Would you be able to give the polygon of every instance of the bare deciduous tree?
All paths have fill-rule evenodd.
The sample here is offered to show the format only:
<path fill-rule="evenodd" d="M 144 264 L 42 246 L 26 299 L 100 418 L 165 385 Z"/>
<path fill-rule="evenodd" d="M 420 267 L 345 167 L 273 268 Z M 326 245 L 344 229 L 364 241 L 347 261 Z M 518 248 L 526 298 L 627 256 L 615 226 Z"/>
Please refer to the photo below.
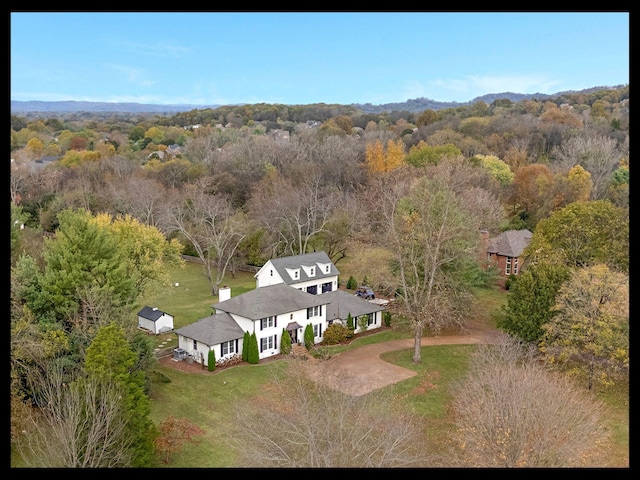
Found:
<path fill-rule="evenodd" d="M 300 179 L 301 185 L 296 185 L 291 181 L 281 176 L 274 171 L 253 191 L 249 206 L 254 219 L 264 227 L 273 237 L 273 251 L 291 255 L 303 254 L 307 252 L 314 237 L 324 231 L 338 197 L 329 194 L 320 185 L 318 176 L 309 174 L 306 178 Z"/>
<path fill-rule="evenodd" d="M 456 417 L 457 430 L 454 436 L 459 449 L 448 458 L 451 466 L 512 468 L 517 467 L 571 467 L 592 466 L 590 455 L 597 451 L 599 442 L 604 440 L 605 432 L 600 422 L 603 407 L 572 385 L 567 378 L 547 371 L 536 358 L 535 347 L 520 343 L 505 334 L 495 345 L 480 345 L 472 358 L 470 369 L 466 378 L 454 387 L 453 407 Z"/>
<path fill-rule="evenodd" d="M 210 282 L 212 294 L 217 296 L 219 286 L 223 279 L 237 248 L 245 236 L 228 198 L 222 195 L 208 193 L 208 188 L 204 180 L 187 187 L 181 192 L 176 192 L 174 199 L 168 203 L 164 213 L 164 220 L 168 228 L 178 232 L 186 238 L 196 251 L 205 268 L 207 277 Z"/>
<path fill-rule="evenodd" d="M 132 175 L 122 179 L 116 179 L 109 184 L 111 201 L 114 212 L 121 214 L 128 214 L 137 219 L 143 224 L 156 227 L 162 231 L 164 231 L 161 221 L 162 217 L 163 204 L 167 196 L 166 189 L 163 184 L 152 178 L 146 178 L 140 175 Z"/>
<path fill-rule="evenodd" d="M 606 198 L 607 187 L 613 172 L 618 166 L 624 155 L 617 147 L 617 142 L 611 138 L 602 136 L 575 137 L 563 142 L 561 146 L 554 149 L 553 153 L 558 161 L 558 166 L 566 171 L 578 164 L 590 173 L 593 184 L 592 199 L 597 200 Z"/>
<path fill-rule="evenodd" d="M 292 361 L 288 375 L 278 377 L 258 396 L 249 401 L 243 400 L 236 408 L 236 431 L 232 432 L 230 440 L 237 449 L 239 456 L 239 464 L 245 467 L 301 468 L 423 467 L 427 465 L 427 456 L 425 452 L 425 441 L 420 420 L 410 415 L 392 411 L 391 400 L 376 393 L 359 396 L 350 396 L 332 388 L 330 383 L 314 383 L 307 369 L 322 368 L 320 364 L 309 365 L 299 361 Z M 325 378 L 329 378 L 330 372 L 318 373 Z"/>
<path fill-rule="evenodd" d="M 63 374 L 60 368 L 53 368 L 39 379 L 42 398 L 40 411 L 41 415 L 33 416 L 27 430 L 17 441 L 17 448 L 28 466 L 36 467 L 89 468 L 129 467 L 131 458 L 129 452 L 131 441 L 125 433 L 126 422 L 121 409 L 121 395 L 113 384 L 83 380 L 65 384 Z"/>
<path fill-rule="evenodd" d="M 387 225 L 386 235 L 380 237 L 393 253 L 394 290 L 398 291 L 400 306 L 414 334 L 414 363 L 421 362 L 421 338 L 425 329 L 429 327 L 437 336 L 443 327 L 457 325 L 462 328 L 464 314 L 471 301 L 470 292 L 457 280 L 460 272 L 466 261 L 476 262 L 479 240 L 479 226 L 476 219 L 465 210 L 456 194 L 442 179 L 434 176 L 420 178 L 404 186 L 397 184 L 381 189 L 380 196 L 382 201 L 378 213 L 384 218 Z"/>

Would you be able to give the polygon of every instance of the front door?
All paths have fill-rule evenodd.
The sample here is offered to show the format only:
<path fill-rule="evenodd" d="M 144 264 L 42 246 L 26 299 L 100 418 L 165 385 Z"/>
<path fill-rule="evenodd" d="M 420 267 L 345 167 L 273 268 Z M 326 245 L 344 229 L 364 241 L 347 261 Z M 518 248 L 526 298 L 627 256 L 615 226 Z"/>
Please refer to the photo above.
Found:
<path fill-rule="evenodd" d="M 297 338 L 297 329 L 293 329 L 289 331 L 289 332 L 292 342 L 292 344 L 294 344 L 298 343 Z"/>

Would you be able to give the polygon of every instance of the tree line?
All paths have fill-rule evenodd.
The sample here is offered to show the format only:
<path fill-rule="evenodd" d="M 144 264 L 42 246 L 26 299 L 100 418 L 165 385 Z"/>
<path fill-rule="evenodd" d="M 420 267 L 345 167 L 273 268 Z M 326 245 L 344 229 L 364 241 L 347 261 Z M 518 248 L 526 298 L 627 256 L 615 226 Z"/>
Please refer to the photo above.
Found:
<path fill-rule="evenodd" d="M 12 116 L 11 217 L 11 383 L 15 420 L 29 403 L 45 412 L 58 385 L 67 385 L 71 394 L 56 401 L 72 402 L 74 412 L 100 407 L 112 413 L 113 425 L 129 441 L 112 446 L 108 457 L 85 456 L 91 466 L 147 465 L 151 461 L 155 428 L 149 420 L 146 400 L 152 356 L 148 342 L 128 318 L 135 301 L 165 281 L 166 265 L 181 263 L 182 252 L 201 258 L 213 296 L 226 275 L 233 275 L 241 265 L 261 266 L 268 258 L 324 250 L 336 264 L 350 255 L 361 258 L 355 275 L 368 278 L 373 287 L 398 299 L 398 319 L 415 335 L 413 362 L 421 362 L 420 337 L 450 328 L 463 328 L 474 303 L 473 288 L 494 283 L 497 273 L 485 264 L 478 231 L 498 232 L 526 228 L 534 232 L 520 275 L 508 279 L 508 306 L 496 313 L 496 323 L 507 333 L 536 346 L 549 365 L 566 365 L 587 373 L 588 385 L 612 381 L 628 372 L 628 224 L 629 144 L 628 87 L 543 101 L 500 101 L 410 115 L 367 115 L 341 108 L 314 113 L 314 123 L 279 106 L 261 104 L 182 113 L 172 117 L 132 119 L 40 119 L 28 122 Z M 114 363 L 103 352 L 103 342 L 121 349 L 122 361 Z M 123 426 L 132 415 L 140 421 L 134 434 Z M 41 168 L 36 161 L 45 155 L 58 159 Z M 92 437 L 89 429 L 81 434 L 86 446 Z M 105 432 L 93 411 L 94 429 Z M 53 416 L 50 424 L 59 426 L 61 418 Z M 114 393 L 105 386 L 109 383 L 119 386 Z"/>

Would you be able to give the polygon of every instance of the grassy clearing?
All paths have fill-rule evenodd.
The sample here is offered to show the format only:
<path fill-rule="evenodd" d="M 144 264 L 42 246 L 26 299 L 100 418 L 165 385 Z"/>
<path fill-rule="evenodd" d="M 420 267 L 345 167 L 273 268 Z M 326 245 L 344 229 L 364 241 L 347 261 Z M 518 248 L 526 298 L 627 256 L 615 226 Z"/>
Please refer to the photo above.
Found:
<path fill-rule="evenodd" d="M 234 451 L 229 447 L 228 436 L 233 431 L 235 402 L 245 402 L 264 391 L 264 386 L 283 370 L 286 359 L 259 365 L 240 365 L 209 375 L 185 373 L 159 366 L 157 370 L 169 379 L 168 383 L 154 382 L 150 393 L 152 401 L 151 418 L 158 424 L 170 415 L 187 419 L 204 429 L 207 433 L 196 443 L 188 445 L 172 459 L 170 464 L 156 466 L 174 468 L 213 468 L 236 467 Z M 423 416 L 429 445 L 438 451 L 444 451 L 448 447 L 446 440 L 453 425 L 453 418 L 449 409 L 451 399 L 450 386 L 464 376 L 470 355 L 476 347 L 472 345 L 443 345 L 422 347 L 422 363 L 415 365 L 412 361 L 413 349 L 384 353 L 382 359 L 416 371 L 416 376 L 388 387 L 399 405 Z M 219 300 L 210 293 L 201 265 L 188 262 L 184 269 L 176 269 L 171 272 L 173 282 L 179 282 L 179 287 L 168 287 L 143 303 L 156 306 L 175 315 L 175 327 L 179 328 L 210 314 L 212 305 Z M 611 440 L 603 449 L 603 461 L 597 466 L 624 467 L 629 464 L 629 385 L 608 389 L 597 394 L 608 407 L 606 422 L 612 434 Z M 480 289 L 475 292 L 478 303 L 471 321 L 476 327 L 485 326 L 494 329 L 491 312 L 505 301 L 505 293 L 499 289 Z M 372 343 L 410 337 L 410 334 L 389 329 L 359 337 L 350 344 L 327 347 L 330 355 Z M 225 284 L 231 287 L 233 296 L 255 288 L 255 280 L 252 274 L 242 273 L 235 279 L 225 279 Z M 174 333 L 158 336 L 158 340 L 176 338 Z M 342 279 L 350 270 L 341 264 Z"/>

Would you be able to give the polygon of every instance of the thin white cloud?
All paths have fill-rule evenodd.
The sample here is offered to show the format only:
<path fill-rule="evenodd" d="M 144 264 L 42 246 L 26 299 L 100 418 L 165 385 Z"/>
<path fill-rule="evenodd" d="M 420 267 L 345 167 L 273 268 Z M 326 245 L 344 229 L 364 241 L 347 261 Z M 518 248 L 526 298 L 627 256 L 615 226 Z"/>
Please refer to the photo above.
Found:
<path fill-rule="evenodd" d="M 145 87 L 149 87 L 154 85 L 156 83 L 154 81 L 148 78 L 145 71 L 139 68 L 122 65 L 117 65 L 112 64 L 106 66 L 123 74 L 123 75 L 127 82 L 137 85 Z"/>
<path fill-rule="evenodd" d="M 123 47 L 134 52 L 136 56 L 147 56 L 162 57 L 181 58 L 187 54 L 192 50 L 188 47 L 164 42 L 144 43 L 131 42 L 131 41 L 116 40 L 112 42 L 115 46 Z"/>
<path fill-rule="evenodd" d="M 478 96 L 490 93 L 512 92 L 517 93 L 553 93 L 555 89 L 559 88 L 561 82 L 543 74 L 534 74 L 530 75 L 504 76 L 494 76 L 490 75 L 482 76 L 476 76 L 472 75 L 461 79 L 439 79 L 428 83 L 426 89 L 433 88 L 437 88 L 445 94 L 450 91 L 454 97 L 458 98 L 466 96 L 468 101 Z"/>

